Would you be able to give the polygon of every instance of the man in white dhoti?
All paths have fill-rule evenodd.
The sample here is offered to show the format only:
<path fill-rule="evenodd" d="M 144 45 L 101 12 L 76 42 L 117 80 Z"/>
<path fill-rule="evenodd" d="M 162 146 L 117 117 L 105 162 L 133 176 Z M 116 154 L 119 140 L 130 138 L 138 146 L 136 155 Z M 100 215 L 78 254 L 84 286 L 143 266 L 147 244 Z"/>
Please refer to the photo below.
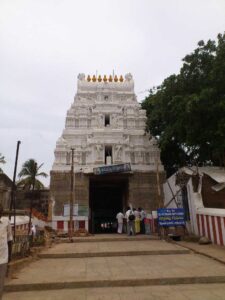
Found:
<path fill-rule="evenodd" d="M 118 222 L 118 227 L 117 231 L 120 235 L 121 233 L 122 235 L 123 225 L 124 216 L 122 212 L 119 212 L 116 216 L 116 218 Z"/>

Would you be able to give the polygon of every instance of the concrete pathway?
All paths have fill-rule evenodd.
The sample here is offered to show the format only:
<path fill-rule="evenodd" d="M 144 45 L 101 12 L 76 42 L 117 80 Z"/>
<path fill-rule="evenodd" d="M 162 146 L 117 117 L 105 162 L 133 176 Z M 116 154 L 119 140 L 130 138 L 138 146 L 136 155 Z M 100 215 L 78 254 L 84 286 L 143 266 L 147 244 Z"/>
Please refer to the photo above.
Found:
<path fill-rule="evenodd" d="M 94 243 L 94 238 L 84 238 L 81 243 L 77 238 L 74 243 L 65 243 L 57 244 L 41 253 L 39 260 L 35 261 L 19 272 L 16 279 L 8 279 L 5 288 L 6 292 L 3 298 L 4 300 L 21 299 L 55 299 L 98 299 L 160 299 L 225 299 L 225 265 L 208 257 L 197 254 L 177 244 L 168 243 L 161 240 L 153 240 L 146 238 L 135 237 L 131 240 L 124 237 L 119 238 L 112 236 L 103 237 L 97 236 Z"/>

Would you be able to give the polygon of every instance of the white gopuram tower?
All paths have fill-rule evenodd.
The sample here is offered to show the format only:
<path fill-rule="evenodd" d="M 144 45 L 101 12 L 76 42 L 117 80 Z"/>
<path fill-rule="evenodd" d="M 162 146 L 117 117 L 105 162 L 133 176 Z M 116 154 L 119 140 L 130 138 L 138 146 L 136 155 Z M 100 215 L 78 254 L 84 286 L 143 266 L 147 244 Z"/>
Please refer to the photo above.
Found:
<path fill-rule="evenodd" d="M 72 147 L 74 151 L 74 218 L 73 216 L 75 229 L 84 228 L 92 232 L 113 232 L 115 214 L 120 210 L 125 210 L 126 206 L 142 207 L 148 211 L 157 208 L 159 195 L 158 194 L 164 175 L 163 167 L 160 160 L 160 152 L 156 142 L 146 130 L 146 113 L 138 102 L 134 90 L 134 81 L 130 73 L 124 77 L 110 76 L 87 77 L 83 74 L 78 74 L 77 93 L 71 106 L 67 113 L 65 127 L 61 136 L 56 143 L 55 158 L 51 173 L 51 182 L 50 186 L 52 205 L 52 224 L 53 228 L 64 231 L 68 231 L 68 215 L 71 192 L 71 163 Z M 114 172 L 112 166 L 127 164 L 131 167 L 129 172 Z M 95 169 L 106 165 L 110 171 L 105 168 L 106 174 L 96 176 Z"/>

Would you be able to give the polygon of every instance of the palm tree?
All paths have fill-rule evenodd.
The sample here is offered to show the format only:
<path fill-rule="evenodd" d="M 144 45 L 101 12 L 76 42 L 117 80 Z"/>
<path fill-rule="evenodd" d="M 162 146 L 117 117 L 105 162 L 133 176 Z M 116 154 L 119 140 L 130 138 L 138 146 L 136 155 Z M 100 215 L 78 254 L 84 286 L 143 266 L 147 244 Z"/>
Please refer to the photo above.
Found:
<path fill-rule="evenodd" d="M 22 165 L 22 169 L 19 174 L 18 173 L 19 178 L 23 178 L 18 182 L 17 186 L 21 186 L 25 189 L 33 190 L 32 191 L 32 195 L 30 201 L 30 210 L 29 219 L 28 234 L 30 233 L 31 225 L 31 221 L 33 204 L 34 190 L 44 188 L 44 186 L 41 181 L 36 178 L 40 176 L 45 177 L 49 176 L 44 172 L 40 172 L 39 174 L 39 171 L 43 165 L 43 162 L 39 167 L 35 159 L 29 159 Z"/>
<path fill-rule="evenodd" d="M 48 175 L 44 172 L 40 172 L 39 174 L 39 171 L 43 165 L 43 162 L 39 167 L 35 159 L 29 159 L 22 165 L 22 169 L 18 175 L 20 179 L 21 178 L 17 184 L 18 187 L 21 186 L 25 189 L 27 189 L 31 190 L 44 188 L 44 186 L 43 184 L 37 177 L 41 176 L 46 178 Z"/>
<path fill-rule="evenodd" d="M 5 164 L 6 163 L 5 158 L 0 152 L 0 164 Z M 3 173 L 3 171 L 0 167 L 0 173 Z"/>

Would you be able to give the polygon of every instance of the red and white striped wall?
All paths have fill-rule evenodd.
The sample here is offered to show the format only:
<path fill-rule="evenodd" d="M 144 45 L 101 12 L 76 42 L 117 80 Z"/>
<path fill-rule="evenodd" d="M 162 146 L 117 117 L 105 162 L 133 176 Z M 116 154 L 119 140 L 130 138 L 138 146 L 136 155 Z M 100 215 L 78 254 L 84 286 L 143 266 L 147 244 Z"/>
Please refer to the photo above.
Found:
<path fill-rule="evenodd" d="M 58 231 L 60 232 L 64 232 L 64 233 L 68 232 L 70 222 L 68 221 L 68 217 L 58 216 L 54 216 L 52 222 L 51 220 L 51 225 L 53 229 Z M 78 229 L 86 229 L 88 232 L 88 217 L 76 216 L 78 217 L 75 217 L 72 223 L 73 224 L 73 228 L 77 230 Z"/>
<path fill-rule="evenodd" d="M 210 214 L 210 210 L 206 213 L 198 213 L 196 214 L 197 220 L 197 225 L 199 236 L 205 236 L 209 238 L 212 242 L 212 243 L 220 245 L 225 246 L 225 214 L 221 214 L 217 215 L 214 213 Z"/>

